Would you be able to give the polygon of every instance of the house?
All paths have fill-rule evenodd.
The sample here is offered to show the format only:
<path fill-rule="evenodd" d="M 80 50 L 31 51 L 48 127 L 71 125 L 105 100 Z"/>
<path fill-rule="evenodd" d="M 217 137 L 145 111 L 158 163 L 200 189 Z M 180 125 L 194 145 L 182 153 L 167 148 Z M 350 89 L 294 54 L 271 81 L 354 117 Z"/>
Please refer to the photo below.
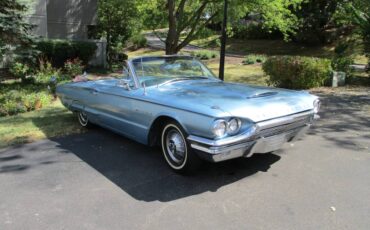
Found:
<path fill-rule="evenodd" d="M 90 62 L 90 64 L 104 66 L 106 65 L 105 52 L 106 42 L 101 40 L 94 40 L 90 38 L 91 31 L 95 29 L 97 18 L 97 8 L 98 0 L 35 0 L 33 1 L 27 1 L 28 11 L 26 18 L 31 24 L 35 25 L 33 32 L 34 35 L 49 39 L 63 39 L 83 41 L 94 41 L 97 45 L 97 51 L 95 57 Z"/>
<path fill-rule="evenodd" d="M 28 19 L 31 24 L 37 25 L 34 30 L 35 35 L 38 35 L 45 38 L 56 39 L 62 39 L 85 40 L 89 39 L 88 34 L 89 28 L 93 28 L 97 20 L 97 0 L 36 0 L 29 4 L 29 8 Z"/>

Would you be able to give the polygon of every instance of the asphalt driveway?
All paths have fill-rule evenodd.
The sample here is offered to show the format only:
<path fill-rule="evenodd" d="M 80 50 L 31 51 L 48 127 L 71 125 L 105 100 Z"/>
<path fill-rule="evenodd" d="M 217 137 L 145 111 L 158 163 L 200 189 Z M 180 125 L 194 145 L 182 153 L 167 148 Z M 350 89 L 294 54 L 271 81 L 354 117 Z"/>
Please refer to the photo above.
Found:
<path fill-rule="evenodd" d="M 99 128 L 84 134 L 51 139 L 0 150 L 0 229 L 184 229 L 370 229 L 370 94 L 354 94 L 345 95 L 322 95 L 325 109 L 321 114 L 322 118 L 310 132 L 304 140 L 286 146 L 279 152 L 254 156 L 248 159 L 241 159 L 215 164 L 205 164 L 196 176 L 185 177 L 174 174 L 165 164 L 158 149 L 149 148 Z"/>

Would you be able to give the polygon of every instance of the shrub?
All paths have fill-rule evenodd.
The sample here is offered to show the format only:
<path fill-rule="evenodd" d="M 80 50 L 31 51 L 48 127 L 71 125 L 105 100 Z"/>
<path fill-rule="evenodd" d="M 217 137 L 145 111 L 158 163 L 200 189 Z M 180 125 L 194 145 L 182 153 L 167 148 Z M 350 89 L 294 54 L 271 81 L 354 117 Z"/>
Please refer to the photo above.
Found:
<path fill-rule="evenodd" d="M 334 71 L 338 71 L 345 72 L 347 76 L 351 75 L 353 71 L 350 65 L 354 64 L 354 60 L 353 53 L 354 46 L 353 41 L 347 41 L 345 42 L 339 42 L 335 48 L 334 52 L 334 56 L 332 60 L 332 67 Z"/>
<path fill-rule="evenodd" d="M 49 83 L 52 77 L 59 79 L 63 76 L 61 76 L 61 72 L 60 70 L 53 67 L 51 63 L 51 62 L 44 58 L 40 58 L 39 61 L 39 68 L 37 72 L 35 74 L 36 81 L 40 83 Z"/>
<path fill-rule="evenodd" d="M 209 47 L 216 48 L 221 46 L 221 42 L 220 38 L 215 38 L 217 39 L 214 39 L 208 42 L 207 45 Z"/>
<path fill-rule="evenodd" d="M 254 58 L 250 56 L 246 56 L 244 60 L 243 59 L 243 64 L 246 65 L 250 65 L 255 64 L 256 61 L 255 58 Z"/>
<path fill-rule="evenodd" d="M 111 65 L 114 66 L 118 65 L 120 69 L 122 63 L 123 62 L 128 59 L 128 55 L 126 53 L 114 51 L 115 52 L 111 52 L 110 55 Z"/>
<path fill-rule="evenodd" d="M 78 75 L 82 74 L 84 67 L 81 60 L 77 58 L 74 59 L 65 61 L 64 68 L 65 73 L 69 76 L 74 77 Z"/>
<path fill-rule="evenodd" d="M 95 53 L 97 47 L 94 42 L 78 41 L 56 40 L 44 40 L 37 42 L 37 48 L 47 59 L 51 61 L 52 65 L 56 67 L 63 67 L 64 63 L 69 59 L 79 58 L 85 66 L 86 66 Z"/>
<path fill-rule="evenodd" d="M 202 28 L 200 28 L 200 29 L 196 35 L 195 34 L 195 39 L 200 39 L 207 38 L 213 35 L 218 34 L 216 32 L 208 28 L 204 27 Z"/>
<path fill-rule="evenodd" d="M 266 74 L 269 75 L 269 83 L 276 86 L 286 88 L 300 89 L 304 89 L 322 86 L 325 82 L 330 76 L 332 70 L 331 67 L 331 61 L 327 59 L 323 59 L 310 57 L 294 56 L 275 56 L 267 59 L 263 65 L 263 69 Z"/>
<path fill-rule="evenodd" d="M 200 59 L 201 60 L 207 60 L 211 59 L 216 58 L 218 57 L 218 53 L 214 51 L 202 50 L 200 51 L 196 51 L 191 53 L 191 55 L 196 57 Z"/>
<path fill-rule="evenodd" d="M 146 46 L 147 44 L 147 40 L 143 34 L 137 34 L 133 36 L 132 36 L 130 40 L 132 44 L 134 49 L 138 49 Z"/>
<path fill-rule="evenodd" d="M 253 54 L 249 55 L 245 56 L 245 57 L 242 63 L 246 65 L 254 64 L 257 63 L 261 63 L 265 62 L 266 58 L 266 56 L 262 55 L 258 55 Z"/>
<path fill-rule="evenodd" d="M 24 64 L 20 62 L 15 62 L 10 68 L 10 72 L 13 76 L 22 80 L 22 82 L 25 82 L 26 80 L 26 76 L 31 73 L 30 67 L 26 64 Z"/>
<path fill-rule="evenodd" d="M 332 59 L 332 66 L 333 70 L 338 71 L 345 72 L 347 76 L 351 75 L 353 71 L 350 65 L 354 64 L 354 59 L 353 57 L 337 56 Z"/>
<path fill-rule="evenodd" d="M 51 95 L 47 92 L 46 88 L 41 88 L 40 86 L 32 85 L 7 85 L 3 84 L 5 85 L 0 85 L 1 92 L 0 97 L 0 116 L 13 115 L 41 108 L 51 103 L 52 99 Z"/>

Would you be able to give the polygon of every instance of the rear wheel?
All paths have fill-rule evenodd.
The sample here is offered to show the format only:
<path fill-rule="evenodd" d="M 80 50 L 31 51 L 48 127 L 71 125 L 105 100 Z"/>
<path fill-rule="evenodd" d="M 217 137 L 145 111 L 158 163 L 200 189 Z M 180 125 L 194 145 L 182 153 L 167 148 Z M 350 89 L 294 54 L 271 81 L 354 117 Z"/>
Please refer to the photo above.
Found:
<path fill-rule="evenodd" d="M 167 163 L 172 169 L 178 173 L 184 174 L 188 174 L 193 172 L 197 170 L 201 164 L 201 160 L 199 158 L 192 150 L 186 140 L 186 133 L 178 123 L 174 122 L 168 122 L 164 127 L 162 131 L 161 140 L 162 151 L 165 159 Z"/>
<path fill-rule="evenodd" d="M 82 127 L 90 128 L 92 126 L 91 121 L 90 123 L 87 115 L 85 112 L 79 111 L 78 113 L 77 111 L 77 116 L 79 123 Z"/>

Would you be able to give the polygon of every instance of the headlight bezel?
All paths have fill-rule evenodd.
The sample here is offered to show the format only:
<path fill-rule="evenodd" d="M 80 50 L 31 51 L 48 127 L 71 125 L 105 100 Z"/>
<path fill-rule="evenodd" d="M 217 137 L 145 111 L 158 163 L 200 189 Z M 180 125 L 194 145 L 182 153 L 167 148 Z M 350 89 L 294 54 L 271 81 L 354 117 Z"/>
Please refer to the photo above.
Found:
<path fill-rule="evenodd" d="M 241 120 L 237 118 L 231 118 L 227 123 L 227 131 L 228 135 L 233 135 L 237 134 L 240 130 L 241 126 Z M 231 128 L 231 125 L 236 125 L 236 128 L 234 129 Z"/>
<path fill-rule="evenodd" d="M 211 130 L 214 136 L 216 136 L 218 138 L 224 137 L 227 133 L 227 124 L 226 120 L 222 119 L 217 119 L 219 120 L 215 120 L 212 125 Z M 222 126 L 222 125 L 224 125 L 223 129 Z"/>
<path fill-rule="evenodd" d="M 222 137 L 235 135 L 239 133 L 242 127 L 242 121 L 238 118 L 233 118 L 235 117 L 228 119 L 218 119 L 214 121 L 212 125 L 211 130 L 213 134 L 216 138 L 222 138 Z M 233 129 L 232 130 L 231 125 L 235 125 L 236 123 L 236 128 Z"/>

